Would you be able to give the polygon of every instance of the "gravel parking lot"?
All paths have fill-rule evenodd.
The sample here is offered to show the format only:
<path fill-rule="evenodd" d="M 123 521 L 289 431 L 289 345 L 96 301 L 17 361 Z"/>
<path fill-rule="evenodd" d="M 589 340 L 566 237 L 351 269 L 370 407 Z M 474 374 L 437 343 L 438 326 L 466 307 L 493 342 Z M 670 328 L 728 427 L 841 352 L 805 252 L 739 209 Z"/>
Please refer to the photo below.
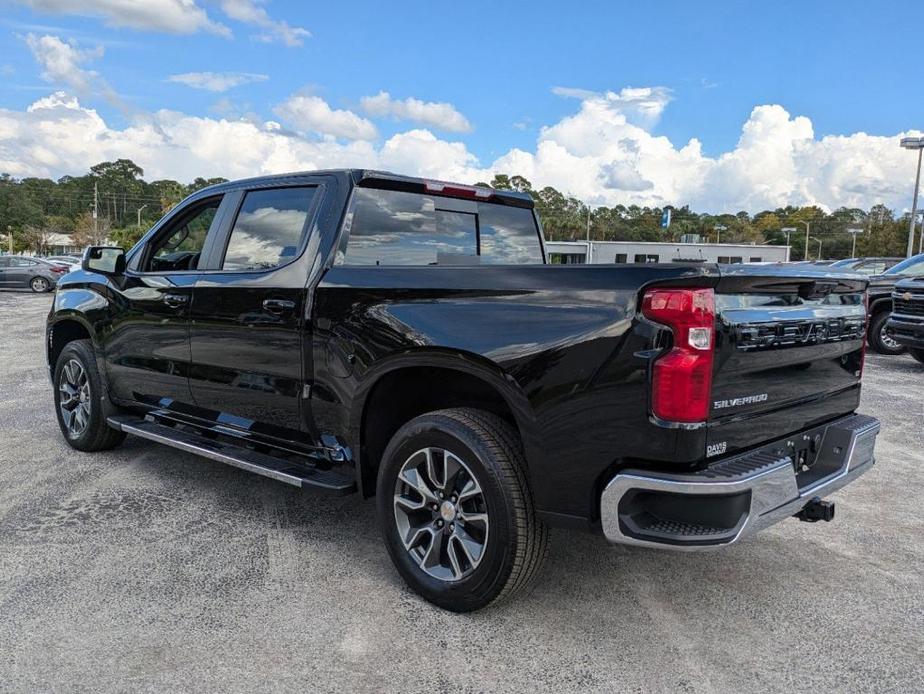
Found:
<path fill-rule="evenodd" d="M 420 600 L 401 583 L 380 542 L 372 502 L 308 494 L 267 479 L 134 438 L 113 452 L 86 455 L 67 448 L 57 429 L 44 359 L 43 328 L 52 297 L 4 290 L 0 294 L 0 640 L 0 690 L 350 691 L 921 691 L 924 687 L 924 535 L 921 494 L 924 483 L 924 368 L 909 357 L 868 356 L 862 410 L 882 418 L 877 466 L 854 485 L 838 493 L 836 522 L 811 525 L 790 520 L 721 553 L 689 554 L 611 547 L 600 537 L 555 531 L 548 566 L 531 595 L 499 607 L 464 616 L 444 612 Z"/>

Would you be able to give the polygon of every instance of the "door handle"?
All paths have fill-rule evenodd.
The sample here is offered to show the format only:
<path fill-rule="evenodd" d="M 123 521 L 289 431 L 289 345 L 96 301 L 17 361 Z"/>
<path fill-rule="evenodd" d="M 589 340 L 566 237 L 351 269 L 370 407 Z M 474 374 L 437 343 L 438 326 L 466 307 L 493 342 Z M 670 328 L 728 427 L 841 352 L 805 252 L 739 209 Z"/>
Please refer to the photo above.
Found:
<path fill-rule="evenodd" d="M 277 315 L 294 310 L 296 305 L 294 301 L 279 299 L 265 299 L 262 304 L 264 310 L 272 314 Z"/>
<path fill-rule="evenodd" d="M 188 304 L 190 298 L 186 295 L 176 294 L 165 294 L 162 301 L 168 306 L 172 308 L 179 308 Z"/>

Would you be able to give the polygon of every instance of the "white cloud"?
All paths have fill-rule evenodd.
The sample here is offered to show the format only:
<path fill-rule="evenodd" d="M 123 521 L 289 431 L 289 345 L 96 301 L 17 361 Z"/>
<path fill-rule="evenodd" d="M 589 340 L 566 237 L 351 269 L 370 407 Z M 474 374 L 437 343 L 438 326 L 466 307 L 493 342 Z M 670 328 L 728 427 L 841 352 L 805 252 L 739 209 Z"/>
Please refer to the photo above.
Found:
<path fill-rule="evenodd" d="M 306 38 L 311 38 L 311 33 L 302 27 L 293 27 L 284 21 L 272 19 L 261 5 L 261 0 L 222 0 L 221 5 L 222 10 L 228 17 L 241 22 L 255 25 L 263 29 L 262 33 L 255 37 L 259 40 L 269 42 L 277 40 L 290 47 L 301 46 Z"/>
<path fill-rule="evenodd" d="M 460 142 L 449 142 L 439 139 L 428 130 L 418 129 L 395 135 L 385 142 L 379 150 L 379 166 L 400 173 L 407 173 L 427 177 L 458 181 L 463 183 L 472 182 L 478 177 L 477 158 Z"/>
<path fill-rule="evenodd" d="M 304 132 L 314 132 L 329 136 L 351 140 L 374 140 L 377 136 L 377 130 L 372 122 L 348 110 L 332 109 L 321 97 L 305 94 L 300 94 L 291 97 L 276 107 L 273 111 L 293 127 Z"/>
<path fill-rule="evenodd" d="M 25 111 L 0 108 L 0 171 L 17 176 L 55 176 L 83 173 L 96 162 L 128 157 L 143 167 L 147 177 L 191 180 L 197 176 L 239 177 L 331 167 L 368 167 L 470 183 L 503 173 L 524 175 L 540 187 L 548 184 L 595 204 L 690 205 L 697 211 L 754 211 L 788 205 L 817 204 L 829 208 L 844 206 L 868 207 L 879 202 L 900 209 L 908 204 L 914 158 L 898 146 L 898 138 L 916 131 L 886 136 L 863 134 L 817 137 L 808 118 L 792 115 L 778 105 L 756 106 L 745 123 L 736 146 L 719 156 L 706 156 L 695 138 L 680 146 L 630 121 L 624 111 L 636 105 L 595 94 L 582 101 L 576 112 L 541 130 L 534 149 L 512 149 L 492 163 L 480 164 L 464 143 L 444 140 L 425 129 L 409 130 L 376 144 L 373 124 L 347 111 L 332 110 L 319 96 L 295 96 L 277 109 L 283 119 L 306 131 L 326 133 L 328 138 L 304 137 L 269 121 L 194 116 L 165 110 L 123 128 L 113 128 L 96 112 L 66 94 L 58 93 L 36 102 Z"/>
<path fill-rule="evenodd" d="M 193 0 L 19 0 L 35 10 L 48 13 L 98 17 L 102 18 L 111 26 L 180 34 L 189 34 L 204 31 L 230 37 L 230 30 L 225 26 L 210 19 L 205 11 Z"/>
<path fill-rule="evenodd" d="M 42 70 L 42 78 L 49 82 L 69 86 L 80 93 L 88 93 L 99 76 L 97 72 L 84 69 L 82 65 L 102 57 L 104 52 L 101 46 L 91 49 L 81 49 L 75 41 L 66 42 L 57 36 L 45 35 L 40 37 L 30 33 L 25 38 L 26 43 Z"/>
<path fill-rule="evenodd" d="M 171 82 L 180 83 L 193 88 L 217 92 L 223 92 L 238 86 L 251 83 L 269 80 L 269 76 L 262 74 L 235 72 L 191 72 L 172 75 L 167 80 Z"/>
<path fill-rule="evenodd" d="M 234 178 L 263 174 L 338 166 L 364 166 L 377 161 L 377 152 L 369 142 L 340 143 L 332 140 L 315 142 L 281 131 L 278 124 L 200 117 L 164 110 L 122 129 L 113 128 L 93 109 L 81 105 L 75 97 L 59 92 L 34 102 L 25 112 L 0 109 L 0 171 L 17 176 L 33 175 L 57 177 L 64 173 L 81 173 L 100 161 L 126 157 L 140 163 L 149 179 L 170 178 L 186 181 L 199 176 L 223 176 Z"/>
<path fill-rule="evenodd" d="M 558 87 L 553 87 L 552 92 L 560 97 L 581 99 L 584 103 L 596 104 L 601 107 L 617 111 L 628 121 L 644 126 L 651 126 L 655 124 L 672 98 L 671 90 L 665 87 L 645 87 L 639 88 L 625 87 L 619 93 L 610 91 L 600 93 L 578 88 Z"/>
<path fill-rule="evenodd" d="M 449 132 L 465 133 L 472 130 L 471 124 L 451 103 L 443 102 L 426 102 L 412 97 L 402 100 L 392 98 L 388 92 L 380 91 L 377 95 L 363 97 L 360 102 L 364 111 L 371 115 L 381 117 L 389 117 L 399 120 L 411 121 Z"/>
<path fill-rule="evenodd" d="M 81 96 L 98 95 L 125 113 L 129 113 L 131 109 L 100 74 L 94 70 L 86 69 L 83 65 L 100 58 L 105 54 L 102 46 L 88 49 L 81 48 L 75 40 L 64 40 L 59 37 L 51 35 L 38 36 L 30 33 L 23 38 L 42 71 L 41 76 L 45 81 L 61 86 L 66 86 Z"/>

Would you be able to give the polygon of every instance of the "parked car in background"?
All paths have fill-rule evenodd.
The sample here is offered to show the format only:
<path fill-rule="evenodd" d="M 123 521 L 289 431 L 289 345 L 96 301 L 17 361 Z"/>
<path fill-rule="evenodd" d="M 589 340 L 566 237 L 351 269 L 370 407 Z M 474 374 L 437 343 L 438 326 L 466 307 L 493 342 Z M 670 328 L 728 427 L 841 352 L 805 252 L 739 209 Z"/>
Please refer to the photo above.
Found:
<path fill-rule="evenodd" d="M 69 271 L 67 267 L 44 261 L 38 258 L 9 256 L 0 256 L 0 287 L 7 288 L 29 288 L 34 292 L 40 293 L 50 291 L 54 288 L 59 278 Z"/>
<path fill-rule="evenodd" d="M 881 274 L 890 268 L 903 260 L 903 258 L 893 257 L 863 257 L 859 258 L 849 258 L 836 261 L 829 266 L 832 268 L 836 268 L 844 271 L 848 270 L 862 274 L 871 275 L 876 275 Z"/>
<path fill-rule="evenodd" d="M 881 354 L 896 355 L 905 352 L 905 346 L 898 342 L 887 333 L 886 325 L 893 308 L 893 290 L 897 282 L 905 278 L 924 276 L 924 253 L 906 259 L 896 264 L 881 274 L 870 276 L 869 287 L 869 316 L 868 343 L 871 349 Z"/>
<path fill-rule="evenodd" d="M 53 256 L 47 256 L 40 259 L 57 264 L 68 266 L 71 269 L 75 269 L 80 267 L 80 256 L 76 257 L 69 255 L 57 255 Z"/>
<path fill-rule="evenodd" d="M 924 277 L 919 277 L 902 280 L 896 283 L 892 296 L 892 313 L 886 325 L 887 335 L 897 343 L 905 347 L 911 356 L 924 365 Z"/>

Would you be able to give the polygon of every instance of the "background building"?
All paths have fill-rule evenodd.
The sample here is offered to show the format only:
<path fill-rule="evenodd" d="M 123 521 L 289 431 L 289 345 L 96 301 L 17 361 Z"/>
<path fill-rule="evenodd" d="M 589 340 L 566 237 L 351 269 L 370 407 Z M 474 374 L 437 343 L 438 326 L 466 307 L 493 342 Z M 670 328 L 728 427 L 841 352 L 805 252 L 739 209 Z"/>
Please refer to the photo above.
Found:
<path fill-rule="evenodd" d="M 647 263 L 690 262 L 713 263 L 788 262 L 790 246 L 773 245 L 708 243 L 680 243 L 625 241 L 575 241 L 571 242 L 547 241 L 545 247 L 550 263 L 572 264 L 588 262 L 588 249 L 591 263 L 600 264 L 625 263 Z"/>

